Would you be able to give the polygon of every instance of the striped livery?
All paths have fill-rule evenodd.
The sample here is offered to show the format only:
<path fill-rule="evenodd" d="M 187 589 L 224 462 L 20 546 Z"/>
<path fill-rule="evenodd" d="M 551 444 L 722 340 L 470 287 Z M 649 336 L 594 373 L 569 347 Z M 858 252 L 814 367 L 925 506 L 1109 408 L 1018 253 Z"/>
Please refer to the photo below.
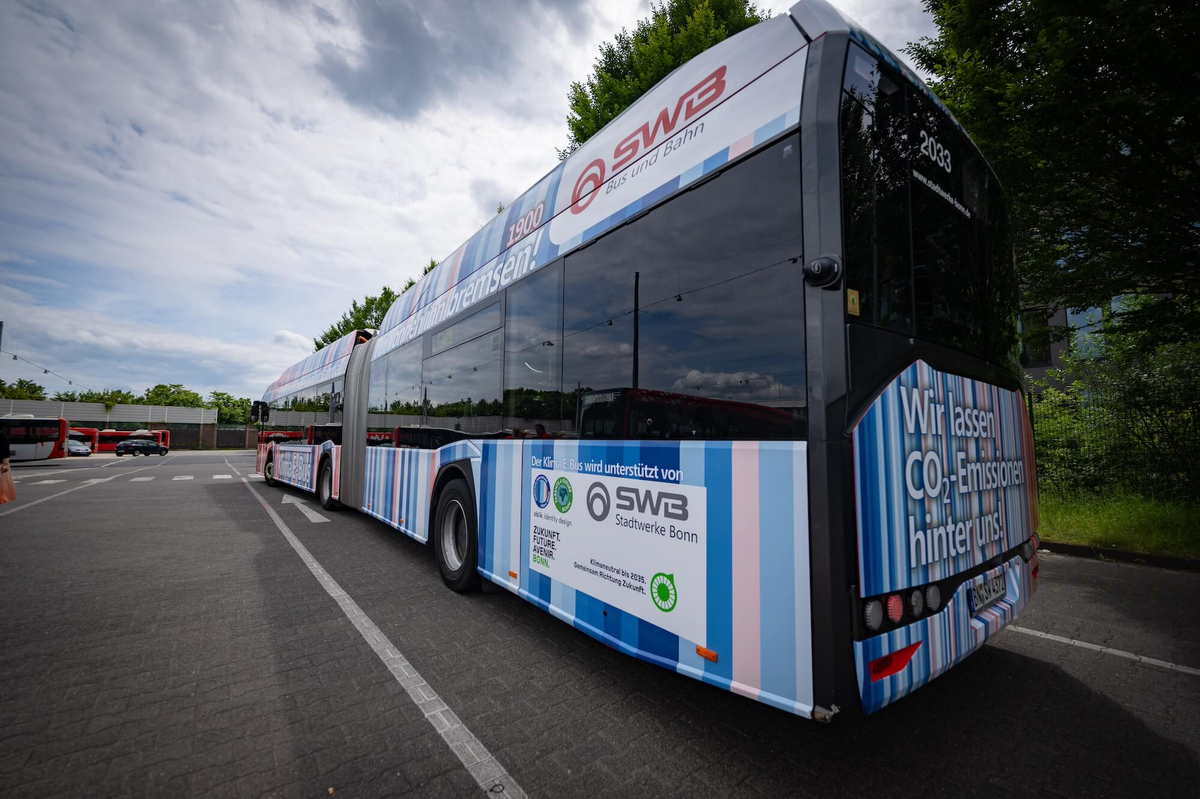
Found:
<path fill-rule="evenodd" d="M 595 444 L 558 440 L 485 440 L 458 442 L 436 451 L 368 447 L 364 512 L 421 541 L 429 539 L 432 489 L 443 464 L 470 464 L 478 517 L 479 569 L 484 576 L 620 651 L 806 717 L 812 709 L 806 446 L 804 442 L 610 442 Z M 685 640 L 638 616 L 601 601 L 563 581 L 554 580 L 530 568 L 533 457 L 630 465 L 646 464 L 680 471 L 683 485 L 705 486 L 707 493 L 705 544 L 707 551 L 707 630 L 704 642 Z M 704 659 L 696 652 L 698 644 L 716 653 L 716 662 Z"/>
<path fill-rule="evenodd" d="M 1005 597 L 975 616 L 971 615 L 968 595 L 970 582 L 962 584 L 940 612 L 888 633 L 854 644 L 855 663 L 860 694 L 865 712 L 872 713 L 900 699 L 938 676 L 980 648 L 988 638 L 1001 630 L 1018 615 L 1028 602 L 1037 586 L 1032 572 L 1037 563 L 1037 556 L 1027 564 L 1019 555 L 1000 567 L 1006 573 L 1007 591 Z M 917 648 L 908 666 L 895 674 L 876 681 L 871 679 L 867 669 L 869 663 L 915 644 Z"/>
<path fill-rule="evenodd" d="M 935 370 L 920 360 L 905 369 L 878 397 L 853 431 L 860 597 L 871 596 L 945 578 L 971 568 L 1030 539 L 1038 525 L 1032 432 L 1020 393 Z M 935 526 L 973 522 L 969 546 L 947 557 L 931 558 L 926 555 L 944 554 L 947 547 L 937 538 L 939 552 L 932 552 L 935 535 L 916 535 Z M 1004 484 L 995 488 L 964 491 L 958 468 L 977 463 L 1007 464 L 1000 472 Z M 951 427 L 956 409 L 990 415 L 989 436 L 955 436 Z M 919 464 L 909 459 L 929 452 L 940 467 L 940 486 L 926 486 L 924 456 Z M 992 518 L 999 518 L 999 537 L 980 543 L 977 538 L 986 519 L 990 531 Z M 920 500 L 910 496 L 910 484 L 922 490 Z M 1020 482 L 1013 481 L 1014 463 L 1020 463 Z M 929 413 L 922 435 L 919 413 Z M 939 475 L 939 467 L 929 467 L 930 475 Z"/>

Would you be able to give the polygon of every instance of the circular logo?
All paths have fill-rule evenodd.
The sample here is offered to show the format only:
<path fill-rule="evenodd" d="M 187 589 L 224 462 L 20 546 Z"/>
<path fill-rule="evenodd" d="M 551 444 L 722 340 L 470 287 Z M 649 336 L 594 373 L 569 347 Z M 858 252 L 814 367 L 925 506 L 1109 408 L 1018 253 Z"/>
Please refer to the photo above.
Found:
<path fill-rule="evenodd" d="M 611 502 L 607 488 L 602 483 L 596 482 L 589 487 L 586 497 L 586 506 L 589 513 L 594 520 L 598 522 L 603 521 L 609 513 Z"/>
<path fill-rule="evenodd" d="M 676 607 L 678 596 L 673 574 L 658 573 L 653 576 L 650 586 L 651 598 L 658 609 L 663 612 L 670 612 Z"/>
<path fill-rule="evenodd" d="M 533 499 L 538 508 L 545 508 L 549 505 L 551 491 L 549 481 L 545 475 L 538 475 L 534 482 L 533 491 Z"/>
<path fill-rule="evenodd" d="M 588 207 L 598 194 L 598 190 L 604 183 L 606 172 L 606 163 L 601 159 L 596 159 L 589 164 L 579 176 L 572 192 L 572 203 L 570 207 L 572 214 L 580 214 Z"/>
<path fill-rule="evenodd" d="M 560 513 L 566 513 L 572 505 L 573 499 L 573 492 L 570 482 L 565 478 L 561 477 L 556 480 L 553 489 L 553 499 L 555 506 Z"/>

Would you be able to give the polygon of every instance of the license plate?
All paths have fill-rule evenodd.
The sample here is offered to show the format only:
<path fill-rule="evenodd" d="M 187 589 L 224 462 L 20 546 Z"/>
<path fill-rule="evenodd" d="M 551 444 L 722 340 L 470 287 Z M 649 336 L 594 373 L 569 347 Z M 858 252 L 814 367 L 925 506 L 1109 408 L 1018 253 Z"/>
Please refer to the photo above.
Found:
<path fill-rule="evenodd" d="M 989 607 L 1006 595 L 1007 590 L 1006 569 L 1003 568 L 996 572 L 979 576 L 971 586 L 970 593 L 972 608 L 972 616 Z"/>

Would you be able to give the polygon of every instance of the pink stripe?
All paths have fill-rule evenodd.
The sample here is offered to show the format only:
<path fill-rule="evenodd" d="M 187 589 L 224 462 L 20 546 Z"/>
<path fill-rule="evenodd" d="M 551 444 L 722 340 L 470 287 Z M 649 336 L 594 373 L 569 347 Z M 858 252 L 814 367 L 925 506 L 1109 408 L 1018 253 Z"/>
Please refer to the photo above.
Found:
<path fill-rule="evenodd" d="M 736 141 L 729 146 L 728 160 L 732 161 L 736 157 L 752 148 L 754 141 L 754 134 L 748 134 L 748 135 Z"/>
<path fill-rule="evenodd" d="M 761 683 L 761 655 L 759 507 L 759 455 L 757 442 L 735 442 L 732 446 L 732 582 L 733 628 L 732 691 L 757 700 Z"/>
<path fill-rule="evenodd" d="M 402 450 L 394 450 L 393 457 L 395 465 L 393 472 L 393 485 L 392 489 L 393 497 L 391 516 L 390 520 L 394 525 L 399 524 L 400 514 L 400 494 L 401 472 L 401 460 Z"/>

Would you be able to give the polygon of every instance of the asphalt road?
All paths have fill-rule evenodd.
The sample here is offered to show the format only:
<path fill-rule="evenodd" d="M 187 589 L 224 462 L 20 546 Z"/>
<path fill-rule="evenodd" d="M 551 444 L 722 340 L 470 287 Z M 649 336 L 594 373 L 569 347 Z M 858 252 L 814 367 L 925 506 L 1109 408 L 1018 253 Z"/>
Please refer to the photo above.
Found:
<path fill-rule="evenodd" d="M 947 675 L 872 718 L 843 714 L 827 725 L 806 721 L 621 655 L 498 588 L 460 597 L 442 586 L 431 551 L 363 515 L 343 510 L 315 522 L 283 498 L 308 496 L 251 479 L 253 454 L 181 453 L 162 458 L 94 458 L 16 468 L 19 501 L 0 507 L 0 777 L 7 795 L 352 795 L 477 796 L 480 768 L 506 771 L 509 796 L 658 796 L 1195 795 L 1200 763 L 1200 575 L 1045 555 L 1035 602 L 1017 624 Z M 369 643 L 347 613 L 356 606 L 394 650 Z M 421 708 L 399 680 L 401 660 L 422 680 Z M 462 720 L 445 738 L 425 714 L 439 705 L 438 719 Z M 312 562 L 283 533 L 257 496 L 269 504 Z"/>

